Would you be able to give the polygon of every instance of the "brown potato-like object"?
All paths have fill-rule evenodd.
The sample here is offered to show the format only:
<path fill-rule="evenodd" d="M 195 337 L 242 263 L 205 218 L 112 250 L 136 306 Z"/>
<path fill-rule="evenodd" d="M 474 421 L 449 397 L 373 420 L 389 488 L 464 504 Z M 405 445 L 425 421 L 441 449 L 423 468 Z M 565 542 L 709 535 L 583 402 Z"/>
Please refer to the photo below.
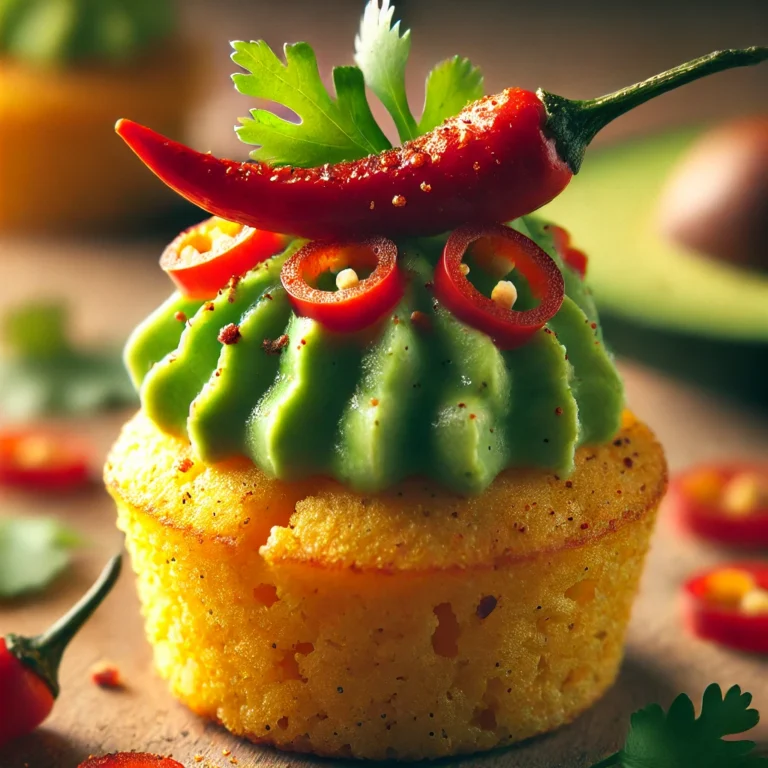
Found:
<path fill-rule="evenodd" d="M 768 270 L 768 119 L 768 115 L 760 115 L 729 122 L 706 133 L 693 146 L 680 162 L 667 184 L 661 197 L 659 213 L 661 229 L 670 238 L 701 253 L 743 266 Z"/>

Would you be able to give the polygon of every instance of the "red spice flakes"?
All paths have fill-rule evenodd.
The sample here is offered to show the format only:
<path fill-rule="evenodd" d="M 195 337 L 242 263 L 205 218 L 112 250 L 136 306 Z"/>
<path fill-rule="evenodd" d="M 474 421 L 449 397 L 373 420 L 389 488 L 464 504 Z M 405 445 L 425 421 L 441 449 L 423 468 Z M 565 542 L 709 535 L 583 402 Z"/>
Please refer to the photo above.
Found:
<path fill-rule="evenodd" d="M 565 482 L 565 487 L 570 489 L 571 487 L 572 489 L 573 485 L 572 481 L 569 480 Z"/>
<path fill-rule="evenodd" d="M 432 322 L 428 315 L 418 310 L 413 312 L 412 313 L 410 319 L 412 324 L 419 329 L 426 332 L 430 331 L 432 328 Z"/>
<path fill-rule="evenodd" d="M 589 523 L 584 522 L 586 523 L 582 523 L 580 527 L 582 530 L 586 530 L 590 527 L 589 524 Z"/>
<path fill-rule="evenodd" d="M 228 303 L 234 303 L 236 297 L 236 293 L 238 285 L 241 279 L 241 276 L 232 276 L 227 284 L 228 298 Z"/>
<path fill-rule="evenodd" d="M 476 415 L 477 414 L 471 413 L 469 416 L 470 420 L 475 420 L 477 418 Z"/>
<path fill-rule="evenodd" d="M 460 402 L 457 407 L 460 408 L 466 408 L 466 404 L 462 402 Z"/>
<path fill-rule="evenodd" d="M 370 405 L 373 407 L 377 407 L 379 404 L 379 400 L 376 398 L 372 398 L 370 401 Z"/>
<path fill-rule="evenodd" d="M 563 410 L 561 406 L 560 408 L 559 406 L 555 408 L 555 413 L 558 417 L 559 416 L 563 414 Z"/>
<path fill-rule="evenodd" d="M 594 330 L 598 329 L 597 328 L 597 324 L 594 322 L 591 323 L 591 328 Z"/>
<path fill-rule="evenodd" d="M 188 318 L 187 317 L 185 313 L 181 311 L 177 311 L 174 316 L 176 320 L 182 323 L 186 323 Z"/>
<path fill-rule="evenodd" d="M 231 323 L 222 328 L 218 336 L 218 341 L 225 345 L 229 345 L 236 344 L 241 338 L 239 326 Z"/>
<path fill-rule="evenodd" d="M 194 466 L 194 462 L 188 457 L 185 457 L 180 459 L 176 462 L 175 467 L 179 473 L 186 473 Z"/>
<path fill-rule="evenodd" d="M 103 661 L 96 664 L 91 668 L 90 673 L 91 681 L 96 685 L 102 688 L 113 690 L 122 689 L 124 686 L 119 669 L 113 664 Z"/>
<path fill-rule="evenodd" d="M 488 617 L 495 609 L 497 607 L 498 601 L 496 597 L 492 595 L 482 597 L 476 609 L 476 614 L 478 618 L 482 620 Z"/>
<path fill-rule="evenodd" d="M 625 457 L 623 460 L 624 465 L 628 468 L 632 468 L 633 466 L 633 460 L 629 457 Z"/>
<path fill-rule="evenodd" d="M 289 335 L 284 334 L 274 340 L 264 339 L 262 343 L 262 348 L 265 353 L 271 355 L 280 354 L 283 348 L 289 344 Z"/>
<path fill-rule="evenodd" d="M 621 447 L 622 445 L 622 440 L 623 439 L 619 438 L 613 441 L 613 445 L 617 447 Z"/>
<path fill-rule="evenodd" d="M 207 311 L 214 311 L 215 307 L 214 303 L 209 301 L 204 305 L 204 309 Z"/>

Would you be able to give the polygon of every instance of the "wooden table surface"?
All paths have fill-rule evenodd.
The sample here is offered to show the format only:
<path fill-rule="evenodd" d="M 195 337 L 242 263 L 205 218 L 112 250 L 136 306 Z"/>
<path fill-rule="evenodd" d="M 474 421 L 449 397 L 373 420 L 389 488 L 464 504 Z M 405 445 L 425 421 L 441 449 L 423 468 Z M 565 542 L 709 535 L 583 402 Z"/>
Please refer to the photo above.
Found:
<path fill-rule="evenodd" d="M 470 20 L 459 4 L 423 0 L 406 3 L 407 20 L 414 26 L 414 64 L 408 76 L 415 104 L 427 63 L 460 50 L 484 65 L 491 90 L 515 83 L 528 87 L 540 85 L 574 97 L 593 96 L 714 48 L 758 43 L 764 40 L 768 21 L 759 0 L 731 0 L 728 15 L 697 0 L 673 3 L 656 0 L 644 4 L 563 3 L 556 14 L 548 4 L 530 4 L 509 14 L 503 2 L 476 0 Z M 185 765 L 227 768 L 235 757 L 239 766 L 319 766 L 336 764 L 251 746 L 200 720 L 174 701 L 153 673 L 131 573 L 127 568 L 114 594 L 89 623 L 65 657 L 62 672 L 63 692 L 46 726 L 0 752 L 0 768 L 73 768 L 88 755 L 123 749 L 171 753 Z M 516 748 L 459 762 L 479 768 L 585 768 L 621 745 L 631 711 L 655 700 L 667 705 L 680 690 L 698 698 L 708 683 L 739 684 L 753 692 L 766 717 L 753 736 L 768 750 L 768 661 L 739 655 L 693 640 L 681 630 L 677 600 L 680 583 L 694 570 L 722 560 L 727 553 L 679 539 L 662 515 L 631 624 L 626 658 L 619 680 L 603 700 L 571 726 Z M 162 242 L 51 241 L 0 238 L 0 307 L 48 295 L 71 297 L 77 334 L 85 340 L 122 340 L 133 325 L 168 294 L 168 284 L 148 254 L 158 254 Z M 334 4 L 286 0 L 282 15 L 260 13 L 266 4 L 220 1 L 215 17 L 206 16 L 206 40 L 218 40 L 212 79 L 217 86 L 196 122 L 197 148 L 238 152 L 227 126 L 248 107 L 227 85 L 228 63 L 222 50 L 228 38 L 266 36 L 272 43 L 301 38 L 317 41 L 320 64 L 347 63 L 359 1 L 338 0 L 338 14 L 327 13 Z M 740 456 L 768 458 L 768 421 L 754 412 L 731 405 L 623 360 L 630 404 L 661 436 L 673 471 L 699 460 Z M 110 499 L 97 482 L 90 490 L 57 500 L 2 492 L 0 514 L 58 515 L 84 534 L 91 545 L 79 553 L 70 574 L 34 601 L 0 605 L 0 632 L 38 633 L 88 587 L 107 558 L 122 545 Z M 699 117 L 710 118 L 764 109 L 767 67 L 722 75 L 646 106 L 608 132 L 615 136 Z M 61 425 L 89 435 L 97 449 L 95 472 L 126 413 Z M 128 684 L 124 692 L 106 692 L 89 682 L 90 665 L 104 659 L 117 663 Z M 205 12 L 202 0 L 191 1 L 190 25 Z M 247 8 L 253 23 L 243 23 Z"/>
<path fill-rule="evenodd" d="M 227 767 L 234 756 L 240 766 L 309 766 L 313 760 L 245 744 L 193 715 L 173 700 L 152 672 L 149 647 L 144 640 L 132 576 L 127 568 L 114 594 L 90 622 L 65 657 L 62 674 L 63 693 L 45 727 L 0 752 L 0 768 L 73 768 L 89 754 L 120 750 L 142 750 L 172 754 L 187 766 L 196 766 L 195 756 L 204 756 L 210 766 Z M 725 554 L 689 541 L 680 541 L 663 517 L 656 535 L 630 629 L 626 659 L 618 683 L 599 704 L 573 724 L 555 734 L 503 752 L 462 760 L 462 764 L 479 768 L 585 768 L 620 745 L 632 710 L 656 700 L 667 705 L 680 690 L 698 697 L 709 682 L 718 681 L 723 687 L 738 683 L 755 693 L 755 703 L 768 714 L 768 662 L 721 650 L 690 638 L 680 628 L 677 597 L 680 583 L 693 570 L 719 561 Z M 0 306 L 53 292 L 79 299 L 74 307 L 77 332 L 80 337 L 119 339 L 169 292 L 167 283 L 153 261 L 139 256 L 160 246 L 155 242 L 123 246 L 92 243 L 59 244 L 0 239 L 3 279 L 0 283 Z M 703 459 L 768 456 L 768 423 L 754 413 L 731 406 L 625 361 L 622 366 L 632 407 L 654 427 L 666 447 L 673 470 Z M 7 493 L 0 494 L 0 514 L 58 515 L 81 532 L 91 544 L 77 556 L 72 572 L 47 593 L 32 601 L 0 605 L 0 636 L 6 632 L 38 633 L 85 591 L 109 555 L 121 547 L 121 538 L 114 526 L 114 509 L 105 491 L 96 482 L 92 489 L 67 497 L 54 499 Z M 95 472 L 126 413 L 63 425 L 90 436 L 98 453 Z M 105 659 L 116 662 L 128 684 L 123 692 L 104 692 L 89 681 L 90 665 Z M 768 717 L 756 732 L 756 738 L 768 748 Z"/>

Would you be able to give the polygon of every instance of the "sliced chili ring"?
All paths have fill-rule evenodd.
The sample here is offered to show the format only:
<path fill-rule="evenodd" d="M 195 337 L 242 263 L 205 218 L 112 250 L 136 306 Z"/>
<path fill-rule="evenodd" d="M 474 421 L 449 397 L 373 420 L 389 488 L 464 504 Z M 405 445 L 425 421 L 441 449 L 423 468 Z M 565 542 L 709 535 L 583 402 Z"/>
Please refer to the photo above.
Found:
<path fill-rule="evenodd" d="M 36 490 L 65 490 L 75 488 L 89 483 L 89 464 L 86 451 L 70 438 L 62 437 L 37 429 L 0 432 L 0 485 Z"/>
<path fill-rule="evenodd" d="M 283 235 L 242 225 L 215 216 L 182 232 L 165 250 L 160 261 L 161 267 L 173 280 L 183 295 L 192 299 L 210 299 L 234 277 L 239 277 L 260 263 L 285 249 L 288 239 Z"/>
<path fill-rule="evenodd" d="M 684 617 L 689 630 L 699 637 L 737 650 L 768 655 L 768 564 L 748 562 L 725 565 L 699 574 L 687 581 L 684 587 Z"/>
<path fill-rule="evenodd" d="M 285 262 L 281 272 L 281 281 L 297 314 L 314 319 L 330 330 L 338 332 L 354 332 L 369 326 L 391 311 L 403 296 L 404 283 L 397 261 L 398 250 L 396 244 L 382 236 L 361 241 L 343 242 L 314 241 L 307 244 Z M 322 274 L 338 268 L 343 265 L 358 269 L 372 269 L 371 273 L 351 287 L 342 287 L 335 291 L 323 290 L 314 285 Z"/>
<path fill-rule="evenodd" d="M 670 484 L 668 502 L 678 522 L 684 530 L 700 538 L 718 543 L 748 548 L 768 548 L 768 467 L 752 464 L 727 463 L 698 465 L 675 476 Z"/>
<path fill-rule="evenodd" d="M 586 274 L 588 263 L 588 257 L 584 252 L 571 246 L 571 237 L 569 232 L 560 226 L 554 225 L 548 225 L 546 228 L 552 235 L 554 247 L 564 263 L 577 272 L 583 280 Z"/>
<path fill-rule="evenodd" d="M 562 275 L 554 260 L 530 239 L 502 224 L 481 227 L 469 226 L 460 228 L 450 235 L 435 272 L 434 288 L 437 299 L 463 322 L 489 335 L 501 349 L 511 349 L 523 345 L 557 313 L 564 299 L 564 283 Z M 535 308 L 521 311 L 506 308 L 479 292 L 468 279 L 462 267 L 464 259 L 471 245 L 487 237 L 491 242 L 495 258 L 504 258 L 526 278 L 533 294 L 540 302 Z"/>
<path fill-rule="evenodd" d="M 179 762 L 168 757 L 145 753 L 132 753 L 117 753 L 96 757 L 90 757 L 77 768 L 184 768 Z"/>

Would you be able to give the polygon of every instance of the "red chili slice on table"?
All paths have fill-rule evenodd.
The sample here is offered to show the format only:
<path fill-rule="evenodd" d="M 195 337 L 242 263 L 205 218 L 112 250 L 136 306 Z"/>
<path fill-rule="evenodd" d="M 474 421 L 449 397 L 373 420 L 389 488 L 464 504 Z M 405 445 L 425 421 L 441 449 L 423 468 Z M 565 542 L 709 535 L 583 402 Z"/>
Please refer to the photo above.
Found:
<path fill-rule="evenodd" d="M 80 764 L 79 768 L 185 768 L 182 764 L 170 758 L 147 753 L 134 753 L 118 753 L 97 757 L 92 757 Z"/>
<path fill-rule="evenodd" d="M 586 274 L 588 263 L 588 257 L 584 252 L 571 246 L 571 237 L 569 232 L 560 226 L 553 225 L 549 225 L 545 228 L 551 233 L 556 251 L 565 263 L 567 265 L 579 274 L 583 280 Z"/>
<path fill-rule="evenodd" d="M 281 274 L 281 281 L 297 314 L 314 319 L 332 331 L 343 332 L 354 332 L 369 326 L 393 309 L 403 295 L 404 282 L 397 263 L 397 245 L 386 238 L 377 237 L 357 242 L 333 242 L 315 241 L 306 245 L 284 263 Z M 350 287 L 339 287 L 337 291 L 319 289 L 315 284 L 323 273 L 338 270 L 345 267 L 339 274 L 339 278 L 349 275 Z M 372 269 L 371 274 L 360 281 L 354 269 Z"/>
<path fill-rule="evenodd" d="M 213 217 L 181 233 L 166 249 L 161 258 L 160 265 L 185 296 L 192 299 L 210 299 L 234 277 L 239 277 L 260 263 L 283 250 L 287 244 L 287 238 L 282 235 Z"/>
<path fill-rule="evenodd" d="M 730 545 L 752 548 L 768 548 L 768 466 L 745 464 L 707 464 L 691 468 L 673 478 L 670 487 L 668 500 L 678 521 L 685 530 L 703 539 Z"/>
<path fill-rule="evenodd" d="M 84 485 L 89 481 L 89 466 L 87 453 L 84 449 L 69 438 L 38 430 L 0 432 L 0 485 L 39 490 L 57 491 L 71 489 Z"/>
<path fill-rule="evenodd" d="M 523 345 L 555 315 L 562 305 L 564 294 L 563 277 L 555 262 L 535 242 L 502 224 L 480 227 L 463 227 L 453 232 L 448 239 L 435 273 L 435 295 L 450 311 L 465 323 L 489 335 L 501 349 L 510 349 Z M 464 259 L 470 247 L 479 241 L 481 245 L 478 261 L 484 263 L 506 259 L 510 269 L 515 268 L 526 278 L 533 294 L 540 302 L 535 308 L 522 311 L 507 308 L 500 303 L 480 293 L 468 279 Z"/>
<path fill-rule="evenodd" d="M 755 653 L 768 654 L 768 563 L 738 563 L 720 567 L 695 576 L 686 583 L 684 589 L 684 616 L 689 629 L 697 636 L 738 650 Z"/>

